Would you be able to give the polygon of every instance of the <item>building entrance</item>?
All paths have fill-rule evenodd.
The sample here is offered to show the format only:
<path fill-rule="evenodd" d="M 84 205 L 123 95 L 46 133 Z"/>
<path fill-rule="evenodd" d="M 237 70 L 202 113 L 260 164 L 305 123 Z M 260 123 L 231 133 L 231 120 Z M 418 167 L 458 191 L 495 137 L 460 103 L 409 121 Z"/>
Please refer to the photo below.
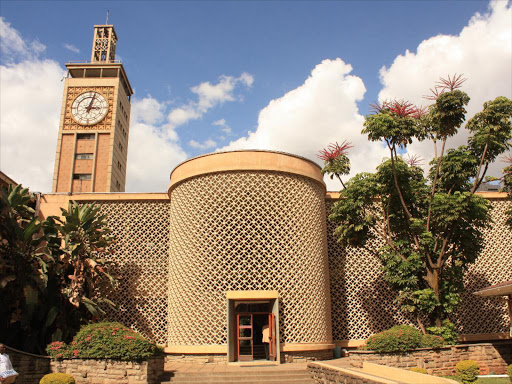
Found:
<path fill-rule="evenodd" d="M 272 312 L 272 306 L 270 301 L 237 301 L 234 303 L 237 329 L 235 338 L 236 352 L 236 360 L 241 361 L 265 360 L 276 361 L 276 335 L 275 318 Z"/>

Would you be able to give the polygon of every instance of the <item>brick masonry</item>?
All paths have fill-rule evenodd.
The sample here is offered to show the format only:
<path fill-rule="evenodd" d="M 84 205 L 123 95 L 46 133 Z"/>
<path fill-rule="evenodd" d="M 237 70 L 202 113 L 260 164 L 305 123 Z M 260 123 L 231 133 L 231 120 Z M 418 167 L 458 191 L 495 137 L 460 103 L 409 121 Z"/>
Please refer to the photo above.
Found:
<path fill-rule="evenodd" d="M 14 368 L 19 374 L 15 384 L 38 384 L 41 378 L 50 371 L 50 365 L 51 359 L 44 356 L 35 355 L 19 351 L 6 346 L 6 352 L 9 356 Z"/>
<path fill-rule="evenodd" d="M 401 354 L 380 354 L 369 351 L 351 351 L 349 357 L 351 365 L 355 367 L 362 367 L 363 362 L 367 362 L 400 368 L 409 369 L 415 367 L 425 368 L 429 374 L 438 375 L 454 375 L 457 362 L 464 360 L 476 360 L 480 366 L 481 374 L 506 374 L 507 365 L 512 364 L 512 340 L 509 341 L 499 341 L 491 343 L 471 344 L 446 347 L 437 350 L 425 349 L 421 349 Z"/>
<path fill-rule="evenodd" d="M 109 360 L 78 359 L 58 360 L 52 360 L 48 357 L 26 353 L 7 347 L 6 348 L 9 356 L 14 368 L 19 374 L 15 384 L 38 384 L 42 377 L 51 372 L 67 373 L 73 376 L 77 384 L 158 384 L 162 381 L 160 379 L 164 371 L 164 357 L 158 357 L 140 362 L 129 362 Z"/>
<path fill-rule="evenodd" d="M 130 362 L 107 360 L 77 359 L 51 361 L 51 372 L 65 373 L 70 374 L 74 377 L 77 384 L 158 384 L 162 381 L 160 379 L 164 371 L 164 357 L 159 357 L 140 362 Z"/>
<path fill-rule="evenodd" d="M 319 351 L 311 351 L 289 352 L 281 352 L 281 362 L 291 363 L 295 363 L 316 361 L 329 360 L 333 358 L 333 350 L 321 350 Z"/>
<path fill-rule="evenodd" d="M 183 354 L 165 354 L 165 364 L 176 363 L 206 364 L 227 364 L 227 354 L 203 354 L 199 355 Z"/>

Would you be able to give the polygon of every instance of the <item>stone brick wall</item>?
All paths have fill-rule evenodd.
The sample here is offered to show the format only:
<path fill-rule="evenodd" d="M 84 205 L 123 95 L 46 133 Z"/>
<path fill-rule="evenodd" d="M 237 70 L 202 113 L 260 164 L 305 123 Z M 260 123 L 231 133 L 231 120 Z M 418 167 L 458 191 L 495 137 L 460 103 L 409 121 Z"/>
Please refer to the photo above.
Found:
<path fill-rule="evenodd" d="M 281 362 L 291 363 L 306 362 L 314 361 L 329 360 L 333 358 L 333 350 L 321 350 L 317 351 L 309 351 L 287 352 L 281 352 Z"/>
<path fill-rule="evenodd" d="M 19 374 L 15 384 L 38 384 L 41 378 L 50 371 L 50 358 L 43 356 L 26 353 L 6 346 L 6 352 L 9 356 L 14 368 Z"/>
<path fill-rule="evenodd" d="M 174 363 L 180 363 L 203 364 L 223 364 L 227 363 L 227 354 L 203 354 L 199 355 L 183 354 L 165 354 L 165 364 Z"/>
<path fill-rule="evenodd" d="M 164 372 L 164 361 L 163 357 L 159 357 L 140 362 L 130 362 L 107 360 L 79 359 L 74 359 L 57 361 L 53 360 L 50 367 L 52 372 L 65 373 L 70 374 L 74 377 L 77 384 L 158 384 L 162 381 L 160 379 Z"/>
<path fill-rule="evenodd" d="M 474 360 L 479 363 L 481 370 L 481 374 L 488 374 L 492 372 L 495 374 L 506 374 L 507 366 L 512 363 L 512 340 L 507 341 L 488 343 L 460 345 L 442 348 L 438 350 L 425 349 L 421 349 L 403 354 L 380 354 L 368 351 L 352 351 L 349 356 L 350 362 L 354 367 L 362 367 L 363 361 L 394 367 L 408 369 L 415 367 L 425 368 L 429 374 L 438 375 L 455 375 L 455 365 L 462 360 Z"/>

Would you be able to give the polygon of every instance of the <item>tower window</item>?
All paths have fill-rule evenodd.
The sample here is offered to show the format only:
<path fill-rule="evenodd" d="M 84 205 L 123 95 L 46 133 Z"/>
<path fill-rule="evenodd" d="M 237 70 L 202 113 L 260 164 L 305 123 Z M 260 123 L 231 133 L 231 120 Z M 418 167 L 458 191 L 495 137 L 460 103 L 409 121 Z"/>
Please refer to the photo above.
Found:
<path fill-rule="evenodd" d="M 91 180 L 91 174 L 73 174 L 73 179 L 76 180 L 81 180 L 79 181 L 87 180 Z"/>
<path fill-rule="evenodd" d="M 78 134 L 77 137 L 78 140 L 94 140 L 95 138 L 95 134 Z"/>
<path fill-rule="evenodd" d="M 82 154 L 77 154 L 75 155 L 75 159 L 80 160 L 89 160 L 93 158 L 93 154 L 91 153 L 80 153 Z"/>
<path fill-rule="evenodd" d="M 122 168 L 122 166 L 119 160 L 117 163 L 117 165 L 119 170 L 123 169 Z"/>
<path fill-rule="evenodd" d="M 119 149 L 122 153 L 123 151 L 123 147 L 121 143 L 119 143 Z"/>

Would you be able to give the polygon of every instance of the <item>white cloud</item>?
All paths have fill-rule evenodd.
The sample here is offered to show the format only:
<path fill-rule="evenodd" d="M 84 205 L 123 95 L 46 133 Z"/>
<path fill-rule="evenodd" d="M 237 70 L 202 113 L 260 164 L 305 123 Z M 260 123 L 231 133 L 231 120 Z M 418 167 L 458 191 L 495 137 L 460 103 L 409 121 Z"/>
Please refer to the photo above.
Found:
<path fill-rule="evenodd" d="M 189 145 L 194 148 L 201 149 L 207 149 L 215 147 L 217 145 L 216 142 L 210 139 L 208 139 L 201 143 L 197 141 L 193 140 L 191 140 L 189 141 Z"/>
<path fill-rule="evenodd" d="M 378 143 L 370 143 L 361 133 L 364 118 L 359 113 L 357 102 L 362 99 L 366 90 L 362 80 L 358 76 L 349 75 L 353 68 L 339 59 L 325 60 L 316 66 L 307 80 L 301 86 L 270 102 L 259 114 L 257 130 L 233 142 L 220 150 L 251 149 L 263 149 L 289 152 L 306 157 L 322 165 L 317 156 L 318 152 L 332 142 L 351 141 L 355 147 L 349 153 L 352 165 L 352 175 L 362 171 L 372 171 L 387 153 Z M 329 190 L 339 190 L 341 185 L 325 178 Z"/>
<path fill-rule="evenodd" d="M 469 118 L 482 109 L 482 104 L 499 96 L 512 97 L 512 11 L 509 1 L 495 1 L 490 4 L 488 13 L 484 15 L 476 13 L 458 36 L 439 35 L 424 41 L 418 46 L 415 53 L 408 51 L 403 55 L 397 56 L 389 68 L 383 67 L 380 72 L 383 88 L 378 96 L 380 101 L 396 98 L 409 100 L 414 103 L 425 105 L 431 103 L 420 97 L 427 94 L 439 77 L 463 73 L 467 79 L 462 88 L 472 98 L 467 109 Z M 409 152 L 420 155 L 428 163 L 432 157 L 432 143 L 414 143 L 409 148 Z M 458 135 L 448 141 L 450 148 L 466 143 L 467 132 L 462 128 Z M 498 174 L 504 165 L 497 163 L 490 169 L 493 174 Z"/>
<path fill-rule="evenodd" d="M 71 44 L 65 43 L 63 44 L 64 48 L 65 48 L 70 51 L 74 53 L 80 53 L 80 50 L 78 48 Z"/>
<path fill-rule="evenodd" d="M 50 192 L 52 182 L 63 86 L 62 79 L 67 72 L 54 61 L 38 59 L 38 55 L 45 49 L 40 42 L 24 42 L 17 30 L 13 29 L 4 19 L 0 17 L 0 33 L 2 54 L 7 63 L 0 66 L 0 169 L 16 181 L 30 188 L 34 191 Z"/>
<path fill-rule="evenodd" d="M 231 134 L 232 130 L 231 129 L 227 124 L 225 119 L 220 119 L 213 122 L 212 121 L 212 125 L 221 127 L 222 132 L 223 132 L 226 134 Z"/>
<path fill-rule="evenodd" d="M 34 59 L 47 48 L 37 40 L 29 42 L 24 40 L 16 29 L 12 28 L 10 23 L 6 21 L 3 17 L 0 17 L 0 52 L 4 60 L 8 62 L 11 62 L 16 59 Z"/>
<path fill-rule="evenodd" d="M 170 126 L 172 129 L 189 121 L 201 118 L 207 111 L 216 106 L 228 101 L 235 101 L 235 96 L 234 92 L 237 85 L 241 84 L 247 87 L 251 87 L 254 81 L 253 76 L 247 73 L 243 73 L 240 77 L 236 78 L 231 76 L 221 75 L 217 84 L 212 84 L 209 82 L 204 82 L 191 88 L 191 91 L 197 95 L 197 101 L 191 101 L 187 104 L 176 108 L 171 111 L 168 116 Z"/>
<path fill-rule="evenodd" d="M 132 103 L 129 144 L 127 168 L 127 181 L 126 190 L 132 192 L 163 192 L 167 191 L 170 173 L 174 167 L 187 158 L 186 154 L 180 146 L 173 131 L 169 131 L 162 125 L 166 104 L 148 96 L 140 100 L 133 99 Z"/>

